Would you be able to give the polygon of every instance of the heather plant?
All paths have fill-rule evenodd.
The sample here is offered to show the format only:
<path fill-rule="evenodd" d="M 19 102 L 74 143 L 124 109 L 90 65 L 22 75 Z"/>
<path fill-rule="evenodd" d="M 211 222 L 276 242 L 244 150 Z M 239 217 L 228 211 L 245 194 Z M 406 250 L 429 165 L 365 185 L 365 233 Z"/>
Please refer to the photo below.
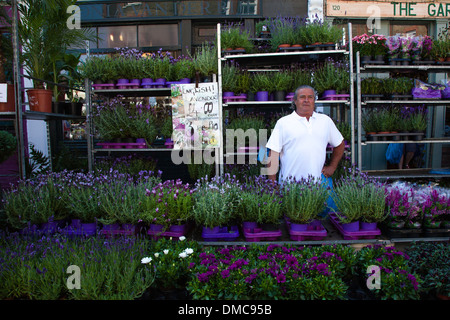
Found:
<path fill-rule="evenodd" d="M 145 197 L 141 197 L 137 207 L 140 217 L 143 222 L 163 225 L 166 229 L 172 225 L 179 225 L 184 224 L 192 218 L 194 201 L 193 190 L 191 189 L 189 184 L 184 184 L 181 180 L 168 180 L 159 183 L 152 188 L 145 190 Z"/>
<path fill-rule="evenodd" d="M 395 247 L 384 247 L 380 245 L 370 245 L 363 248 L 358 252 L 358 256 L 361 275 L 366 274 L 366 278 L 373 274 L 367 274 L 368 267 L 374 265 L 380 267 L 380 284 L 379 288 L 374 288 L 373 292 L 375 296 L 383 300 L 419 300 L 422 280 L 417 274 L 413 272 L 407 263 L 409 256 L 401 251 L 396 251 Z"/>
<path fill-rule="evenodd" d="M 412 226 L 417 223 L 422 223 L 423 219 L 423 212 L 417 200 L 416 191 L 412 186 L 401 184 L 392 185 L 386 186 L 385 192 L 386 196 L 386 200 L 385 204 L 388 215 L 388 224 L 393 227 L 405 225 L 407 226 Z"/>
<path fill-rule="evenodd" d="M 312 222 L 315 219 L 319 219 L 319 214 L 323 212 L 327 206 L 326 202 L 329 196 L 329 192 L 326 186 L 322 185 L 322 181 L 309 177 L 309 178 L 296 181 L 295 179 L 291 179 L 284 183 L 282 191 L 284 211 L 287 218 L 293 223 L 299 223 L 304 224 Z"/>
<path fill-rule="evenodd" d="M 429 227 L 434 228 L 439 227 L 442 223 L 444 227 L 444 224 L 448 225 L 448 221 L 450 221 L 450 197 L 449 193 L 441 192 L 434 188 L 428 187 L 421 189 L 417 191 L 416 195 L 417 201 L 423 213 L 424 223 L 425 227 Z"/>

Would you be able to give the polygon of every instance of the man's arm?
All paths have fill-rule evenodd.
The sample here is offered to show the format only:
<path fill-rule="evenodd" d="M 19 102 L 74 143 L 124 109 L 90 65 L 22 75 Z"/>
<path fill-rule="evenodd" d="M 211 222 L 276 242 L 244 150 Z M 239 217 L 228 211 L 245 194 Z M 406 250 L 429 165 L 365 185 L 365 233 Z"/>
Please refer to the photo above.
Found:
<path fill-rule="evenodd" d="M 270 180 L 276 181 L 276 177 L 279 167 L 279 157 L 280 153 L 270 150 L 269 152 L 269 156 L 267 166 L 267 174 Z"/>
<path fill-rule="evenodd" d="M 322 170 L 322 173 L 326 176 L 324 177 L 328 177 L 332 176 L 336 169 L 344 153 L 345 147 L 344 139 L 339 146 L 333 148 L 333 150 L 331 156 L 330 163 L 328 166 L 324 166 Z"/>

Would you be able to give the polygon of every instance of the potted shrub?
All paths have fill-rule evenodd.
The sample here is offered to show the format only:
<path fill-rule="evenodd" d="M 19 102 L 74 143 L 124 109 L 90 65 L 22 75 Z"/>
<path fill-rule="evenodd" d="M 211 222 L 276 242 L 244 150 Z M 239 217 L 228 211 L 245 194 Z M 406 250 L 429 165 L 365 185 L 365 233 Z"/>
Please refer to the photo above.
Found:
<path fill-rule="evenodd" d="M 223 66 L 222 73 L 222 88 L 223 92 L 222 93 L 223 97 L 231 96 L 235 96 L 235 95 L 237 88 L 237 82 L 239 69 L 236 66 L 227 64 Z"/>
<path fill-rule="evenodd" d="M 271 33 L 270 43 L 273 51 L 277 51 L 280 47 L 290 47 L 295 41 L 295 29 L 296 27 L 295 22 L 295 18 L 285 17 L 278 17 L 270 20 L 269 28 Z"/>
<path fill-rule="evenodd" d="M 242 70 L 237 74 L 236 93 L 239 95 L 244 95 L 246 96 L 248 100 L 250 100 L 248 96 L 250 92 L 250 89 L 251 77 L 248 71 L 242 71 Z"/>
<path fill-rule="evenodd" d="M 253 47 L 253 43 L 249 40 L 250 36 L 248 31 L 244 30 L 244 26 L 240 24 L 236 24 L 230 23 L 232 24 L 225 25 L 221 34 L 221 47 L 225 52 L 228 50 L 240 50 L 244 52 L 249 53 Z"/>
<path fill-rule="evenodd" d="M 234 221 L 235 217 L 235 209 L 238 204 L 239 186 L 228 174 L 222 177 L 213 177 L 209 181 L 207 177 L 199 179 L 195 186 L 193 195 L 194 199 L 192 210 L 192 218 L 197 225 L 201 226 L 204 234 L 216 234 L 221 233 L 223 227 L 228 229 Z"/>
<path fill-rule="evenodd" d="M 252 75 L 250 85 L 250 91 L 255 92 L 255 100 L 260 101 L 267 101 L 269 97 L 269 94 L 273 92 L 274 88 L 274 84 L 271 80 L 271 78 L 272 74 L 265 72 L 257 72 Z"/>
<path fill-rule="evenodd" d="M 83 45 L 85 40 L 93 40 L 86 29 L 71 29 L 67 28 L 67 22 L 70 15 L 66 11 L 69 6 L 77 4 L 75 0 L 67 0 L 56 2 L 48 2 L 40 0 L 25 0 L 17 4 L 17 8 L 20 15 L 18 26 L 19 39 L 23 52 L 20 58 L 23 63 L 25 69 L 30 76 L 40 80 L 33 80 L 34 89 L 28 91 L 31 110 L 47 112 L 51 112 L 52 91 L 45 91 L 43 81 L 54 81 L 59 75 L 60 70 L 57 69 L 58 62 L 64 59 L 64 55 L 67 48 L 72 45 Z M 37 98 L 42 92 L 45 98 L 45 102 L 38 102 Z"/>
<path fill-rule="evenodd" d="M 0 133 L 0 164 L 5 161 L 16 151 L 17 147 L 17 138 L 7 131 L 1 130 Z"/>
<path fill-rule="evenodd" d="M 256 176 L 248 179 L 246 183 L 242 185 L 242 190 L 240 194 L 240 204 L 237 210 L 238 217 L 244 228 L 251 232 L 259 232 L 256 230 L 269 230 L 267 231 L 279 230 L 280 220 L 283 215 L 283 207 L 281 191 L 277 183 L 269 179 L 265 176 Z"/>
<path fill-rule="evenodd" d="M 190 220 L 192 216 L 193 198 L 193 190 L 191 190 L 189 184 L 185 184 L 179 180 L 167 180 L 158 184 L 151 189 L 147 189 L 145 199 L 140 200 L 139 208 L 141 218 L 143 222 L 149 225 L 151 230 L 156 231 L 177 231 L 184 233 L 187 229 L 187 224 Z"/>
<path fill-rule="evenodd" d="M 292 82 L 292 76 L 290 72 L 286 70 L 278 72 L 274 74 L 272 78 L 274 90 L 274 100 L 277 101 L 284 101 L 285 99 L 286 93 L 289 89 Z"/>
<path fill-rule="evenodd" d="M 213 46 L 206 43 L 204 43 L 196 50 L 195 55 L 193 58 L 194 64 L 194 69 L 197 75 L 203 78 L 203 81 L 212 81 L 212 75 L 217 74 L 218 68 L 217 54 L 217 50 Z"/>
<path fill-rule="evenodd" d="M 344 231 L 350 232 L 359 231 L 360 227 L 360 221 L 364 212 L 367 199 L 366 200 L 367 195 L 364 191 L 364 187 L 368 184 L 372 183 L 366 174 L 357 171 L 342 177 L 335 183 L 331 192 L 331 196 L 336 206 L 334 217 L 338 219 Z"/>
<path fill-rule="evenodd" d="M 177 81 L 183 81 L 187 83 L 191 81 L 194 77 L 194 63 L 190 57 L 184 56 L 182 56 L 175 60 L 173 67 L 174 65 L 174 80 Z"/>
<path fill-rule="evenodd" d="M 329 196 L 329 192 L 326 186 L 322 185 L 322 181 L 310 178 L 308 179 L 303 179 L 299 181 L 291 180 L 284 184 L 283 185 L 283 205 L 285 214 L 290 223 L 290 229 L 298 231 L 303 231 L 307 230 L 308 225 L 319 219 L 319 215 L 327 208 L 326 202 Z"/>
<path fill-rule="evenodd" d="M 333 62 L 327 61 L 317 68 L 314 73 L 313 80 L 313 85 L 319 95 L 327 95 L 332 94 L 330 95 L 336 94 L 336 90 L 337 90 L 340 78 L 340 72 Z"/>
<path fill-rule="evenodd" d="M 381 79 L 374 77 L 368 77 L 370 78 L 366 78 L 361 81 L 361 91 L 362 97 L 363 99 L 370 98 L 376 100 L 380 100 L 383 96 L 383 84 L 382 79 Z"/>
<path fill-rule="evenodd" d="M 386 219 L 388 214 L 385 210 L 386 197 L 385 192 L 385 186 L 382 184 L 375 181 L 371 181 L 363 185 L 361 191 L 363 196 L 366 200 L 362 204 L 361 213 L 360 230 L 375 230 L 378 224 Z"/>

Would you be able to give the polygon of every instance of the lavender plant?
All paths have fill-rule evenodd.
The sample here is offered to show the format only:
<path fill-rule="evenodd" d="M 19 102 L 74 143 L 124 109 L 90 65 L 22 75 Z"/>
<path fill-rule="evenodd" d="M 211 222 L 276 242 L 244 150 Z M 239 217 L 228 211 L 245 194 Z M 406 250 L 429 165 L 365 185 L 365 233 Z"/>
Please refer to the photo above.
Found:
<path fill-rule="evenodd" d="M 329 190 L 321 183 L 323 182 L 310 177 L 307 179 L 302 179 L 298 181 L 291 179 L 284 184 L 282 190 L 284 211 L 286 215 L 292 223 L 299 223 L 304 224 L 312 222 L 312 220 L 319 218 L 319 214 L 324 211 L 327 206 L 326 202 L 329 196 Z"/>

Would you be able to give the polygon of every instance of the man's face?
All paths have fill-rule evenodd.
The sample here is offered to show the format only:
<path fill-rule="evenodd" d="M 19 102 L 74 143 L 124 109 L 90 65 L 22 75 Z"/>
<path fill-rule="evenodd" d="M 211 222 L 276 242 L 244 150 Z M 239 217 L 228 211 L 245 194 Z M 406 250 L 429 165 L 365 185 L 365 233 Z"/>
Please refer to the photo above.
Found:
<path fill-rule="evenodd" d="M 314 91 L 308 88 L 304 88 L 299 90 L 296 101 L 295 100 L 296 110 L 297 114 L 303 117 L 310 116 L 311 116 L 314 110 L 315 106 L 315 98 Z"/>

